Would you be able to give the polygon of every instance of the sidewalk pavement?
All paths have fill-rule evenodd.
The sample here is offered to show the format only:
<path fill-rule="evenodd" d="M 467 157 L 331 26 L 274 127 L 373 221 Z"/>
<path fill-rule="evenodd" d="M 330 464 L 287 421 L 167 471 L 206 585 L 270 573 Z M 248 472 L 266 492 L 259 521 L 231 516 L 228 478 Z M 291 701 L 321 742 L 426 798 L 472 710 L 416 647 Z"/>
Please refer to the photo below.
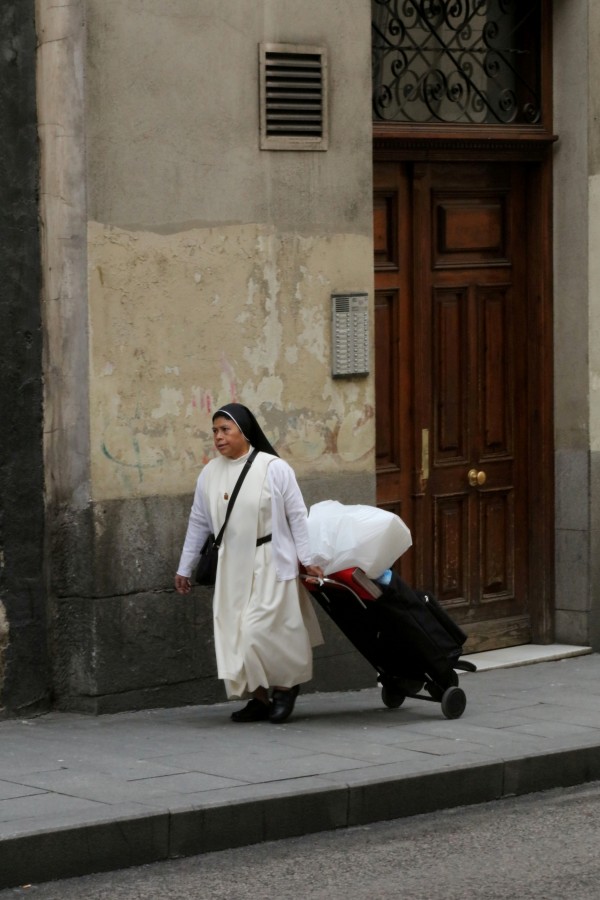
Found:
<path fill-rule="evenodd" d="M 383 707 L 378 688 L 356 692 L 300 695 L 293 717 L 284 725 L 231 723 L 232 704 L 142 711 L 95 717 L 59 712 L 32 719 L 0 721 L 0 888 L 124 867 L 324 830 L 368 823 L 600 779 L 600 654 L 589 654 L 566 659 L 459 675 L 469 703 L 461 719 L 445 720 L 438 704 L 409 699 L 396 711 Z"/>

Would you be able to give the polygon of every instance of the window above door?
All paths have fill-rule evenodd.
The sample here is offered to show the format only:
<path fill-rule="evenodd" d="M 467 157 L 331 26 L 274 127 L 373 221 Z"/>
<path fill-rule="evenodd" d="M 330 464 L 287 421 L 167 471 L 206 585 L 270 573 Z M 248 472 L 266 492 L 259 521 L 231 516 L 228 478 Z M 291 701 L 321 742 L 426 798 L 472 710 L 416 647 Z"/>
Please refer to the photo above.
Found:
<path fill-rule="evenodd" d="M 544 44 L 549 45 L 547 4 L 542 0 L 525 3 L 521 0 L 372 0 L 373 110 L 374 121 L 409 125 L 501 126 L 538 127 L 545 124 L 543 86 L 549 81 L 544 75 Z"/>

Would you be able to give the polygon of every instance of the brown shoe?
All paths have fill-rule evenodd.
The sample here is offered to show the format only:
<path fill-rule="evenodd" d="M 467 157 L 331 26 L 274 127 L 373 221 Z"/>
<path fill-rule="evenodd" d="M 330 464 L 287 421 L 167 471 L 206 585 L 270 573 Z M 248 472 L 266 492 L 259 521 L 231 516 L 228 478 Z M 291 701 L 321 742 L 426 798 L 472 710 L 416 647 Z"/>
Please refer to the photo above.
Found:
<path fill-rule="evenodd" d="M 270 714 L 270 705 L 264 703 L 254 698 L 247 703 L 247 705 L 243 708 L 231 714 L 231 719 L 235 722 L 248 722 L 263 721 L 268 719 Z"/>

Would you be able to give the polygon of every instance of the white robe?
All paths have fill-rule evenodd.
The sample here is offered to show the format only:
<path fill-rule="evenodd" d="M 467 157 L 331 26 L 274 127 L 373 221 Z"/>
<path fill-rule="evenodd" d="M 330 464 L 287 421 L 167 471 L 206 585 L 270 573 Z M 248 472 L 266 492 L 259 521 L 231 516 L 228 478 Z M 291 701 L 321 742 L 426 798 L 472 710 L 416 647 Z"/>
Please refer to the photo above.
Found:
<path fill-rule="evenodd" d="M 260 452 L 248 472 L 227 524 L 219 554 L 219 563 L 213 603 L 216 657 L 219 677 L 224 679 L 228 697 L 241 698 L 261 687 L 288 687 L 308 681 L 312 676 L 312 647 L 323 640 L 309 596 L 299 582 L 297 560 L 310 565 L 305 507 L 292 470 L 285 462 Z M 227 503 L 246 460 L 246 456 L 236 460 L 219 457 L 209 463 L 199 478 L 178 574 L 190 575 L 207 532 L 218 533 L 224 521 Z M 273 541 L 256 547 L 256 539 L 273 531 Z"/>

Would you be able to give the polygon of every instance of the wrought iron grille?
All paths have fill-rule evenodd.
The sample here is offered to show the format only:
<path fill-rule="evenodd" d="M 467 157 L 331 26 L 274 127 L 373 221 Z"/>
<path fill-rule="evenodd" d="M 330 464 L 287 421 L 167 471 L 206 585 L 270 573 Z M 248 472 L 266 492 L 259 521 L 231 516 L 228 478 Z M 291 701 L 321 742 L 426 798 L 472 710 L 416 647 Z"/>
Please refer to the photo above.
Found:
<path fill-rule="evenodd" d="M 373 116 L 378 120 L 424 123 L 503 124 L 536 124 L 540 119 L 540 70 L 541 0 L 372 0 L 373 70 Z"/>

